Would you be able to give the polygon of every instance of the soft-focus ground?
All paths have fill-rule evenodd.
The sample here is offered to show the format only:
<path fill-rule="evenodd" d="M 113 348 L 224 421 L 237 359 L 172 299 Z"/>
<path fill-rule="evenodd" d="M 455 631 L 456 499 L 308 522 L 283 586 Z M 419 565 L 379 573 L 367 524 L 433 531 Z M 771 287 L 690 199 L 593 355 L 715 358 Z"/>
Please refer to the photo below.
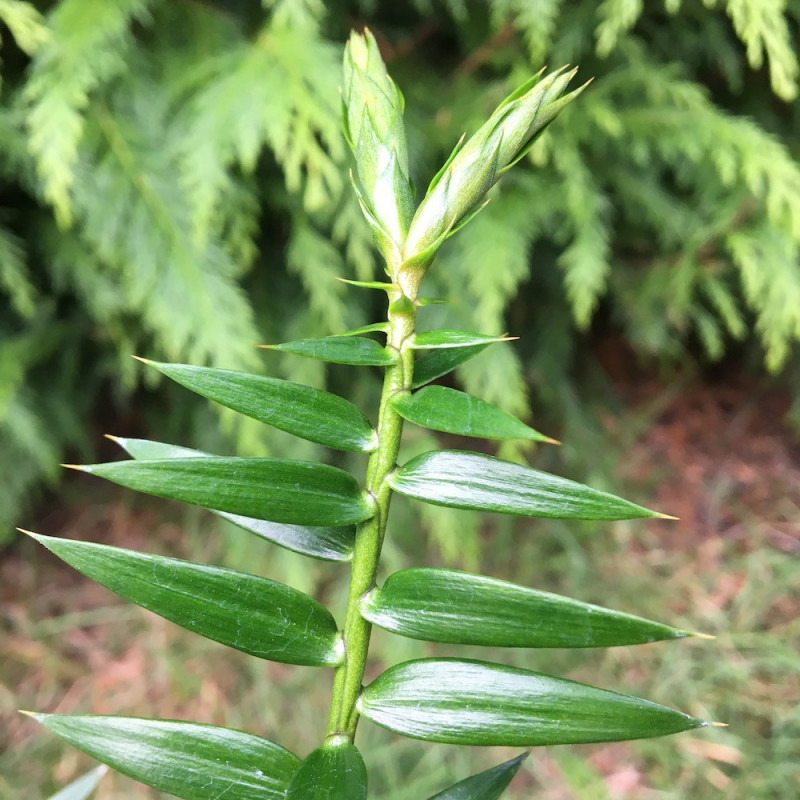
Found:
<path fill-rule="evenodd" d="M 716 640 L 690 640 L 606 651 L 493 652 L 430 646 L 377 633 L 373 674 L 384 664 L 419 655 L 441 653 L 493 658 L 648 697 L 729 725 L 646 742 L 547 749 L 533 752 L 508 800 L 692 799 L 789 800 L 800 784 L 800 452 L 780 423 L 786 408 L 782 397 L 737 377 L 714 383 L 688 383 L 673 392 L 649 378 L 621 388 L 629 409 L 622 415 L 603 414 L 604 438 L 613 448 L 601 457 L 621 467 L 634 498 L 681 517 L 680 523 L 622 523 L 602 526 L 504 523 L 480 530 L 481 571 L 716 635 Z M 268 736 L 303 755 L 314 746 L 325 723 L 331 676 L 325 672 L 260 662 L 201 639 L 119 599 L 70 570 L 29 541 L 20 541 L 0 557 L 0 798 L 43 798 L 87 768 L 92 762 L 15 712 L 17 708 L 184 718 L 239 727 Z M 84 475 L 74 477 L 63 494 L 73 502 L 36 518 L 30 525 L 43 533 L 77 537 L 249 569 L 312 591 L 334 608 L 342 608 L 343 568 L 307 562 L 233 530 L 221 531 L 199 513 L 178 525 L 175 508 L 90 483 Z M 375 798 L 422 800 L 455 779 L 508 757 L 516 751 L 430 747 L 396 737 L 364 723 L 360 732 Z M 392 563 L 451 563 L 438 552 L 420 553 L 419 538 L 409 533 L 386 553 Z M 153 798 L 159 795 L 122 777 L 106 776 L 97 800 Z M 458 551 L 458 531 L 449 533 Z"/>

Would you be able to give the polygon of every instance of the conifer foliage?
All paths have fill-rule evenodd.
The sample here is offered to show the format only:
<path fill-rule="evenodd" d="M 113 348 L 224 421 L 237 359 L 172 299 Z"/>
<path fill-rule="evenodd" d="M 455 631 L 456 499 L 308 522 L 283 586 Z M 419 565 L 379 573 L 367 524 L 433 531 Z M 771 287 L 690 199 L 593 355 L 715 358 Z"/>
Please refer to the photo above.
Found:
<path fill-rule="evenodd" d="M 459 368 L 461 384 L 515 414 L 527 411 L 526 370 L 547 369 L 551 388 L 567 375 L 578 337 L 601 309 L 639 353 L 677 359 L 689 349 L 718 360 L 738 341 L 762 352 L 764 367 L 776 373 L 797 363 L 792 351 L 800 335 L 800 171 L 791 149 L 796 122 L 798 8 L 779 0 L 633 1 L 498 0 L 394 3 L 265 0 L 263 7 L 156 0 L 62 0 L 53 3 L 1 0 L 0 175 L 4 185 L 0 224 L 0 526 L 7 532 L 29 492 L 54 475 L 65 450 L 86 447 L 86 414 L 110 395 L 118 400 L 140 383 L 143 373 L 128 357 L 132 352 L 231 368 L 253 367 L 255 343 L 296 324 L 308 335 L 322 335 L 364 323 L 373 311 L 367 293 L 357 303 L 334 278 L 375 279 L 370 230 L 349 187 L 347 150 L 340 124 L 341 45 L 354 21 L 375 29 L 394 76 L 406 86 L 409 178 L 432 174 L 463 131 L 472 133 L 499 99 L 543 64 L 579 64 L 596 82 L 581 104 L 568 108 L 557 138 L 546 132 L 465 231 L 444 248 L 429 290 L 461 301 L 449 309 L 463 327 L 502 331 L 510 299 L 530 280 L 523 321 L 535 333 L 523 362 L 507 345 Z M 286 377 L 323 383 L 321 368 L 288 366 Z"/>

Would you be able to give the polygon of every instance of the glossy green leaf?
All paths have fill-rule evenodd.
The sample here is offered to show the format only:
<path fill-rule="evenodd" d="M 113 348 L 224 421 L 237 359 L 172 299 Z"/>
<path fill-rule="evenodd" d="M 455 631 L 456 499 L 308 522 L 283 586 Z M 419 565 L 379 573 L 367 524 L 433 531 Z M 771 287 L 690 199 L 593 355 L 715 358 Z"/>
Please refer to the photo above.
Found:
<path fill-rule="evenodd" d="M 464 392 L 441 386 L 427 386 L 413 393 L 398 395 L 391 402 L 396 412 L 405 419 L 417 425 L 431 429 L 459 435 L 492 439 L 520 439 L 556 443 L 554 440 L 539 433 L 515 417 L 496 407 Z"/>
<path fill-rule="evenodd" d="M 283 800 L 290 781 L 300 762 L 296 756 L 273 742 L 237 730 L 195 723 L 112 716 L 87 716 L 35 714 L 35 719 L 69 743 L 122 773 L 160 791 L 188 800 L 208 800 L 213 797 L 228 800 Z"/>
<path fill-rule="evenodd" d="M 328 561 L 348 561 L 352 556 L 355 539 L 355 530 L 354 526 L 340 527 L 312 527 L 279 523 L 223 512 L 213 512 L 243 529 L 285 548 L 301 554 Z M 148 440 L 117 437 L 110 437 L 134 458 L 142 460 L 152 460 L 164 458 L 213 457 L 206 453 L 178 446 Z"/>
<path fill-rule="evenodd" d="M 421 351 L 415 360 L 412 388 L 418 388 L 448 373 L 478 354 L 488 347 L 490 342 L 477 345 L 434 349 Z"/>
<path fill-rule="evenodd" d="M 449 348 L 471 347 L 479 345 L 486 345 L 497 342 L 508 341 L 511 337 L 505 336 L 494 336 L 466 331 L 449 329 L 439 329 L 416 334 L 411 347 L 418 350 Z"/>
<path fill-rule="evenodd" d="M 94 769 L 75 780 L 52 796 L 47 800 L 86 800 L 92 794 L 107 771 L 106 766 L 101 766 Z"/>
<path fill-rule="evenodd" d="M 322 464 L 284 459 L 207 457 L 125 461 L 76 467 L 81 470 L 138 491 L 243 516 L 293 524 L 319 526 L 342 526 L 369 519 L 374 513 L 354 478 L 343 470 Z"/>
<path fill-rule="evenodd" d="M 560 477 L 482 454 L 447 450 L 421 454 L 393 472 L 389 478 L 390 485 L 399 493 L 433 504 L 482 511 L 491 511 L 522 516 L 571 519 L 610 520 L 664 516 L 612 495 Z"/>
<path fill-rule="evenodd" d="M 355 543 L 355 527 L 323 527 L 292 525 L 221 512 L 214 513 L 243 529 L 289 550 L 325 561 L 347 561 L 351 560 Z"/>
<path fill-rule="evenodd" d="M 381 290 L 388 292 L 392 291 L 395 287 L 395 284 L 389 282 L 371 281 L 364 281 L 348 279 L 339 277 L 338 280 L 346 284 L 356 287 L 361 288 Z"/>
<path fill-rule="evenodd" d="M 306 758 L 293 778 L 286 795 L 286 800 L 365 800 L 367 796 L 367 776 L 366 769 L 362 756 L 355 746 L 346 742 L 336 744 L 327 744 L 315 750 Z"/>
<path fill-rule="evenodd" d="M 300 340 L 281 344 L 265 346 L 268 348 L 328 362 L 353 365 L 364 365 L 387 366 L 395 363 L 396 357 L 388 350 L 375 341 L 364 337 L 344 335 L 317 339 Z"/>
<path fill-rule="evenodd" d="M 527 752 L 515 758 L 461 781 L 428 799 L 430 800 L 498 800 L 520 768 L 528 754 Z"/>
<path fill-rule="evenodd" d="M 444 643 L 504 647 L 598 647 L 637 644 L 682 637 L 690 634 L 662 624 L 550 593 L 538 591 L 493 578 L 440 568 L 411 568 L 392 574 L 382 588 L 375 588 L 362 600 L 362 616 L 382 628 L 411 638 Z"/>
<path fill-rule="evenodd" d="M 308 386 L 283 380 L 234 371 L 184 365 L 144 361 L 165 375 L 198 394 L 245 415 L 294 435 L 335 449 L 358 452 L 372 451 L 377 444 L 377 434 L 364 414 L 354 405 L 340 396 Z"/>
<path fill-rule="evenodd" d="M 377 322 L 360 327 L 340 334 L 342 336 L 355 336 L 367 333 L 388 333 L 389 325 L 387 322 Z M 381 286 L 386 286 L 391 288 L 392 284 L 381 284 Z"/>
<path fill-rule="evenodd" d="M 414 738 L 453 744 L 523 746 L 586 743 L 654 737 L 704 726 L 704 722 L 691 716 L 645 700 L 542 674 L 486 662 L 451 659 L 423 659 L 403 663 L 390 668 L 364 689 L 357 705 L 361 714 L 372 721 L 395 732 Z"/>
<path fill-rule="evenodd" d="M 98 544 L 30 534 L 34 538 L 75 569 L 123 597 L 189 630 L 248 654 L 278 662 L 310 666 L 335 666 L 341 661 L 340 640 L 336 623 L 330 612 L 314 599 L 295 589 L 280 583 L 246 573 Z"/>

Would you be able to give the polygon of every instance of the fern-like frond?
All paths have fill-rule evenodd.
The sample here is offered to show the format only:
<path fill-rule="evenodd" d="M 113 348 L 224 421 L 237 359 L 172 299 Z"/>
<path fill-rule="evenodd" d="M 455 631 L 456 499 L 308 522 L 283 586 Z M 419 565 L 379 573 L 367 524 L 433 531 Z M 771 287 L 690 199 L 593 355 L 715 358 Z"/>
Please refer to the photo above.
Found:
<path fill-rule="evenodd" d="M 181 190 L 176 144 L 165 114 L 165 99 L 160 97 L 157 86 L 142 78 L 127 97 L 117 94 L 113 108 L 96 102 L 90 110 L 75 197 L 82 235 L 106 269 L 116 273 L 124 288 L 130 310 L 139 315 L 160 349 L 169 359 L 243 366 L 254 363 L 258 338 L 249 303 L 237 281 L 241 271 L 218 238 L 211 238 L 200 247 L 192 237 L 186 200 Z"/>
<path fill-rule="evenodd" d="M 11 306 L 21 317 L 30 318 L 35 314 L 36 291 L 30 279 L 27 262 L 26 244 L 24 240 L 0 224 L 0 289 L 8 295 Z"/>
<path fill-rule="evenodd" d="M 510 21 L 522 33 L 531 65 L 537 65 L 543 63 L 551 46 L 563 4 L 563 0 L 497 0 L 489 5 L 493 24 L 497 28 Z"/>
<path fill-rule="evenodd" d="M 354 289 L 347 289 L 345 284 L 338 280 L 344 273 L 344 265 L 339 251 L 328 239 L 316 229 L 304 215 L 295 215 L 287 252 L 288 269 L 300 278 L 307 293 L 311 311 L 322 321 L 327 334 L 345 331 L 348 326 L 347 302 Z"/>
<path fill-rule="evenodd" d="M 0 0 L 0 19 L 7 27 L 20 49 L 28 55 L 33 55 L 40 46 L 48 40 L 49 32 L 40 13 L 31 3 L 24 0 Z"/>
<path fill-rule="evenodd" d="M 127 51 L 131 43 L 130 27 L 133 21 L 145 21 L 150 0 L 62 0 L 47 18 L 50 36 L 36 52 L 29 79 L 24 88 L 30 149 L 35 159 L 45 198 L 53 207 L 61 226 L 70 226 L 73 217 L 71 194 L 86 110 L 91 92 L 108 82 L 124 68 Z"/>
<path fill-rule="evenodd" d="M 322 22 L 326 12 L 326 5 L 324 0 L 262 0 L 263 7 L 271 11 L 274 23 L 286 29 L 302 30 L 308 32 L 317 32 Z"/>
<path fill-rule="evenodd" d="M 634 27 L 644 10 L 643 0 L 604 0 L 597 8 L 597 13 L 600 19 L 596 29 L 596 51 L 601 58 L 609 55 L 615 47 L 621 35 Z"/>
<path fill-rule="evenodd" d="M 561 179 L 562 195 L 558 204 L 562 212 L 568 244 L 560 259 L 560 263 L 565 272 L 565 285 L 576 322 L 580 328 L 587 328 L 610 271 L 610 233 L 608 225 L 609 204 L 601 189 L 597 184 L 577 150 L 563 144 L 553 150 L 553 163 Z"/>
<path fill-rule="evenodd" d="M 772 88 L 776 95 L 787 101 L 792 100 L 797 96 L 799 66 L 794 42 L 786 18 L 786 0 L 726 0 L 726 10 L 737 34 L 746 47 L 748 63 L 755 69 L 760 68 L 767 57 Z"/>
<path fill-rule="evenodd" d="M 263 147 L 268 145 L 283 168 L 288 191 L 302 194 L 305 210 L 315 212 L 335 204 L 344 187 L 342 162 L 344 158 L 337 90 L 340 71 L 338 49 L 306 31 L 286 27 L 276 9 L 275 17 L 253 42 L 244 43 L 220 55 L 212 65 L 201 64 L 203 80 L 185 107 L 182 123 L 185 127 L 181 159 L 183 178 L 192 207 L 192 220 L 196 238 L 205 236 L 224 191 L 231 185 L 233 167 L 252 172 Z"/>
<path fill-rule="evenodd" d="M 746 298 L 757 315 L 757 326 L 766 350 L 766 365 L 772 371 L 777 371 L 787 360 L 792 344 L 800 340 L 800 249 L 796 240 L 768 225 L 761 225 L 731 233 L 726 240 L 727 249 L 741 276 Z"/>

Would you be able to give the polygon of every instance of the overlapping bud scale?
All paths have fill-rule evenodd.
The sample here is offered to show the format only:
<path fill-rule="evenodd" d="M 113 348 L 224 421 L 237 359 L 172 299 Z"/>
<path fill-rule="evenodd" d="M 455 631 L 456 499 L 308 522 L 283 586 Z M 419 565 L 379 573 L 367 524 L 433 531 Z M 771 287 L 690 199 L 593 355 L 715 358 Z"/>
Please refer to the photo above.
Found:
<path fill-rule="evenodd" d="M 501 175 L 528 153 L 536 137 L 585 87 L 563 94 L 575 71 L 558 70 L 542 78 L 540 72 L 504 100 L 480 129 L 465 143 L 460 142 L 447 162 L 430 184 L 426 195 L 414 213 L 413 187 L 409 177 L 408 158 L 403 116 L 404 99 L 387 72 L 375 40 L 368 30 L 363 35 L 353 33 L 347 45 L 344 61 L 343 109 L 345 134 L 355 155 L 360 186 L 359 200 L 392 273 L 402 270 L 421 272 L 429 265 L 442 242 L 481 209 L 488 191 Z"/>
<path fill-rule="evenodd" d="M 387 73 L 375 39 L 368 30 L 362 35 L 353 33 L 347 45 L 344 61 L 344 131 L 355 156 L 360 186 L 360 201 L 384 255 L 396 260 L 404 241 L 413 212 L 413 190 L 409 177 L 407 149 L 403 115 L 404 101 L 401 93 Z"/>
<path fill-rule="evenodd" d="M 532 146 L 537 134 L 570 102 L 582 91 L 584 86 L 562 98 L 563 91 L 576 72 L 559 70 L 539 80 L 541 73 L 530 80 L 502 102 L 483 126 L 462 146 L 458 148 L 445 167 L 433 180 L 411 223 L 404 247 L 404 257 L 422 266 L 428 264 L 439 245 L 456 229 L 465 223 L 481 206 L 488 191 L 501 175 L 520 160 Z"/>

